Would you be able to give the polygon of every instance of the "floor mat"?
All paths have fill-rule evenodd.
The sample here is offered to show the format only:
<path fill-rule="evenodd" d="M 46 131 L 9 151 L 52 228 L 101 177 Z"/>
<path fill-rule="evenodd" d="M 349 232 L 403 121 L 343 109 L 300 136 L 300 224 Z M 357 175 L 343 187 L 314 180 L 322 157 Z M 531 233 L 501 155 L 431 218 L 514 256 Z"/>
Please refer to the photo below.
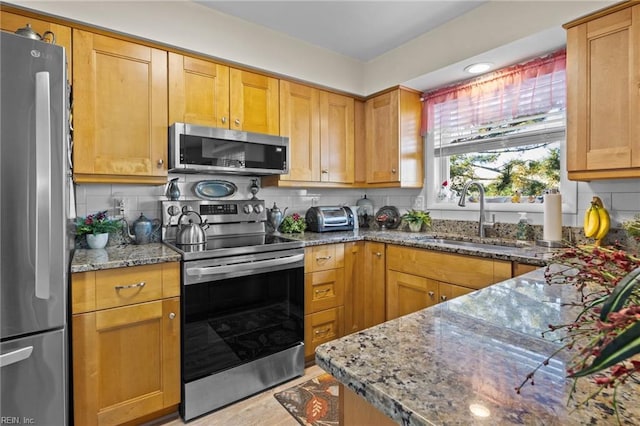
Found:
<path fill-rule="evenodd" d="M 301 425 L 308 426 L 326 426 L 339 424 L 339 401 L 338 397 L 339 387 L 338 381 L 329 374 L 323 374 L 308 381 L 275 394 L 273 395 L 278 401 Z"/>

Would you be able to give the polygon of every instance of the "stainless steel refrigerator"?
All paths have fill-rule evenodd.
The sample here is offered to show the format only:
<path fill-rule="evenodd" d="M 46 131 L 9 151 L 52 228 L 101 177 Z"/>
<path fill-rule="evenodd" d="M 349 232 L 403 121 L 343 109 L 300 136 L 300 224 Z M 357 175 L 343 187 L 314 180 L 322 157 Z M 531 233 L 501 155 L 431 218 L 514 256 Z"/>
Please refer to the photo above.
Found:
<path fill-rule="evenodd" d="M 62 47 L 2 31 L 0 41 L 1 97 L 0 124 L 0 328 L 0 419 L 5 423 L 49 425 L 64 425 L 68 423 L 68 368 L 67 297 L 70 242 L 67 235 L 68 221 L 71 213 L 70 200 L 68 104 L 65 53 Z"/>

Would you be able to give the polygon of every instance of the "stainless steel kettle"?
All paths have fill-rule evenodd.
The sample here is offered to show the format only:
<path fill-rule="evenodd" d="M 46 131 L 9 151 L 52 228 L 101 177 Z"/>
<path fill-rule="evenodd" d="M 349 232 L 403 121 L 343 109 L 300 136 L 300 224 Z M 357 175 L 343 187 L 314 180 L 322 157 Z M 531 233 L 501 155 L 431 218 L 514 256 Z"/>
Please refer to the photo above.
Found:
<path fill-rule="evenodd" d="M 205 231 L 209 226 L 196 211 L 188 211 L 181 214 L 178 219 L 178 228 L 176 238 L 176 243 L 180 245 L 193 245 L 204 244 L 206 240 L 206 235 Z M 190 218 L 188 224 L 182 224 L 182 218 L 191 214 L 196 215 L 199 219 L 199 223 L 195 223 Z"/>
<path fill-rule="evenodd" d="M 16 34 L 29 38 L 33 39 L 40 40 L 51 43 L 51 44 L 55 44 L 56 40 L 54 32 L 49 31 L 45 31 L 42 36 L 32 29 L 31 25 L 27 22 L 26 26 L 15 31 L 15 35 Z M 50 35 L 50 39 L 45 38 Z"/>
<path fill-rule="evenodd" d="M 141 213 L 139 218 L 135 221 L 134 221 L 132 226 L 133 230 L 133 235 L 130 230 L 128 224 L 125 220 L 125 229 L 129 237 L 138 245 L 147 244 L 151 242 L 151 238 L 152 234 L 158 230 L 160 226 L 160 221 L 156 219 L 153 221 L 145 217 L 143 213 Z"/>
<path fill-rule="evenodd" d="M 284 218 L 288 207 L 286 207 L 283 212 L 278 208 L 275 201 L 272 209 L 267 209 L 267 219 L 269 223 L 273 228 L 274 232 L 278 232 L 278 229 Z"/>

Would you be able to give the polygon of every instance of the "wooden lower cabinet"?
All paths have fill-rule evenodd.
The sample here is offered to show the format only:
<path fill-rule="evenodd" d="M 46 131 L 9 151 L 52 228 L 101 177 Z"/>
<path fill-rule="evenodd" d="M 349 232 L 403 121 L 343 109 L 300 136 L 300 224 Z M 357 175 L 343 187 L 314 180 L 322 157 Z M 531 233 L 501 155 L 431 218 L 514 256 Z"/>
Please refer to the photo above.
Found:
<path fill-rule="evenodd" d="M 387 426 L 395 426 L 398 424 L 383 413 L 377 408 L 372 405 L 362 397 L 340 383 L 339 398 L 339 404 L 341 408 L 339 418 L 339 425 L 364 425 Z"/>
<path fill-rule="evenodd" d="M 512 266 L 510 262 L 465 255 L 454 254 L 394 245 L 387 245 L 386 297 L 386 321 L 474 291 L 504 280 L 510 278 L 512 274 Z"/>
<path fill-rule="evenodd" d="M 316 347 L 321 344 L 340 337 L 344 335 L 345 254 L 344 243 L 306 247 L 305 252 L 305 361 L 310 364 L 314 361 Z"/>
<path fill-rule="evenodd" d="M 384 322 L 386 317 L 385 308 L 385 292 L 385 244 L 367 241 L 361 242 L 345 243 L 345 281 L 344 324 L 345 335 L 356 332 Z"/>
<path fill-rule="evenodd" d="M 136 302 L 106 309 L 96 309 L 72 315 L 73 394 L 75 425 L 117 425 L 152 418 L 154 413 L 161 414 L 177 407 L 180 401 L 180 328 L 179 264 L 169 264 L 133 267 L 76 274 L 72 277 L 72 289 L 84 288 L 84 295 L 95 295 L 109 288 L 121 287 L 115 293 L 129 293 L 124 298 L 134 300 L 147 289 L 145 280 L 133 284 L 125 278 L 133 271 L 150 272 L 149 283 L 154 284 L 154 272 L 168 280 L 178 280 L 172 283 L 164 283 L 167 291 L 150 301 Z M 112 278 L 119 269 L 124 273 L 122 281 L 102 280 L 104 274 Z M 145 284 L 127 288 L 122 287 L 143 283 Z M 88 306 L 84 303 L 73 306 Z"/>
<path fill-rule="evenodd" d="M 513 277 L 514 277 L 525 274 L 526 273 L 531 272 L 541 267 L 542 266 L 533 265 L 517 262 L 513 262 L 513 269 L 512 273 Z"/>

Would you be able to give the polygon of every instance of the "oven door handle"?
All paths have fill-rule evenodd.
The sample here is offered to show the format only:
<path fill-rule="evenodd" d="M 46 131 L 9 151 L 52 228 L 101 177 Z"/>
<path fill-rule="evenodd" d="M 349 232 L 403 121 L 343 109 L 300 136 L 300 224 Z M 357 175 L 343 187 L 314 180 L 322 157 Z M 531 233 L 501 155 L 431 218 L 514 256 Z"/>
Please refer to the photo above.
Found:
<path fill-rule="evenodd" d="M 206 267 L 186 268 L 186 274 L 190 276 L 215 275 L 220 274 L 224 274 L 247 270 L 249 268 L 253 269 L 262 268 L 268 268 L 274 266 L 280 266 L 299 262 L 304 259 L 304 254 L 299 254 L 287 257 L 251 262 L 246 262 L 229 265 Z"/>

